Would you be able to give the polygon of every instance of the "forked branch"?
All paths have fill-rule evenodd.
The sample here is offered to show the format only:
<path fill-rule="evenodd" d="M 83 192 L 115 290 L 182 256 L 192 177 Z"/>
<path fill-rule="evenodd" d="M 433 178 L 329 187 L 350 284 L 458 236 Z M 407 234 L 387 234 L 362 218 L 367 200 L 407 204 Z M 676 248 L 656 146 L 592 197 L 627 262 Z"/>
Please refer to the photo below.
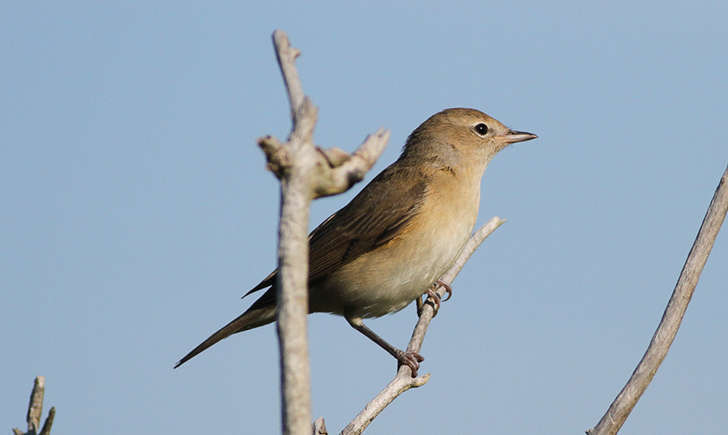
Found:
<path fill-rule="evenodd" d="M 41 428 L 40 424 L 42 413 L 44 394 L 44 386 L 45 380 L 44 376 L 37 376 L 34 381 L 34 386 L 30 397 L 26 419 L 28 429 L 26 433 L 17 428 L 12 428 L 14 435 L 50 435 L 55 415 L 55 407 L 51 407 L 49 414 Z"/>
<path fill-rule="evenodd" d="M 279 277 L 276 281 L 277 319 L 281 370 L 282 428 L 284 434 L 311 434 L 310 376 L 306 322 L 308 311 L 308 225 L 310 201 L 315 198 L 343 192 L 363 178 L 382 152 L 390 134 L 384 129 L 368 137 L 354 154 L 349 155 L 338 149 L 320 150 L 313 144 L 313 134 L 317 119 L 317 109 L 309 98 L 305 97 L 295 64 L 299 51 L 291 46 L 285 33 L 277 29 L 273 35 L 274 47 L 289 99 L 293 126 L 285 144 L 269 135 L 257 141 L 266 156 L 268 167 L 281 181 L 281 207 L 279 229 L 278 260 Z"/>

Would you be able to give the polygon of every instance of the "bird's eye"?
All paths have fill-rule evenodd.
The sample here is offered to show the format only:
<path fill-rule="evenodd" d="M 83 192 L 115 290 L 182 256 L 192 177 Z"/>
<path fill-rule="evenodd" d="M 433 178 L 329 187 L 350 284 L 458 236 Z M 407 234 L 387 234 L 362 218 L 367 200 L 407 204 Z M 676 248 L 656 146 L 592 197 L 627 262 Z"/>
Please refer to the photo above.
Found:
<path fill-rule="evenodd" d="M 474 126 L 474 131 L 475 129 L 476 133 L 482 136 L 486 135 L 488 131 L 488 129 L 487 125 L 483 123 L 480 123 Z"/>

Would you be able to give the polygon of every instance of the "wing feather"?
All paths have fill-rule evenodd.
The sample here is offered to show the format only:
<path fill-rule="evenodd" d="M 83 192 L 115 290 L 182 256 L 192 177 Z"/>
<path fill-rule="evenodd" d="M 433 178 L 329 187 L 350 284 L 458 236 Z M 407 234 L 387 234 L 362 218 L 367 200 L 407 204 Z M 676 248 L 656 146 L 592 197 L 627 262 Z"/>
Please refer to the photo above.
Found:
<path fill-rule="evenodd" d="M 417 168 L 399 166 L 395 163 L 376 176 L 351 202 L 328 218 L 309 234 L 310 255 L 309 262 L 309 283 L 314 282 L 373 249 L 386 243 L 396 237 L 418 213 L 427 195 L 428 176 Z M 277 277 L 276 269 L 245 295 L 273 285 Z M 401 189 L 391 188 L 394 186 L 405 186 Z"/>

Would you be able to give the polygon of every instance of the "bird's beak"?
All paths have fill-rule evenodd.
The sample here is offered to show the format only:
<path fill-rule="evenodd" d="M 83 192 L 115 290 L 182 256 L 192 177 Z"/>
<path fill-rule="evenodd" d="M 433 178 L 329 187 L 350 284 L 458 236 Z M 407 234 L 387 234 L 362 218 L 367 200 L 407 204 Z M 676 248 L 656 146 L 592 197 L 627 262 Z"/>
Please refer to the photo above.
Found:
<path fill-rule="evenodd" d="M 508 134 L 502 136 L 503 141 L 509 144 L 513 143 L 526 141 L 534 139 L 538 137 L 537 135 L 531 133 L 512 130 L 509 130 Z"/>

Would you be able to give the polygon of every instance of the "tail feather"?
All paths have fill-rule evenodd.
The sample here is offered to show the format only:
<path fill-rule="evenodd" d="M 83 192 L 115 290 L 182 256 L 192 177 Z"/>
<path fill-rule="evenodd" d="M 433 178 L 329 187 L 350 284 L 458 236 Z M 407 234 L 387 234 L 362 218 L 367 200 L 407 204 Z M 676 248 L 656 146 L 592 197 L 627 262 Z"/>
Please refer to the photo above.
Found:
<path fill-rule="evenodd" d="M 261 326 L 275 321 L 275 313 L 276 307 L 275 302 L 266 304 L 259 304 L 265 297 L 265 295 L 245 312 L 214 333 L 177 362 L 174 367 L 175 369 L 216 343 L 233 334 Z"/>

